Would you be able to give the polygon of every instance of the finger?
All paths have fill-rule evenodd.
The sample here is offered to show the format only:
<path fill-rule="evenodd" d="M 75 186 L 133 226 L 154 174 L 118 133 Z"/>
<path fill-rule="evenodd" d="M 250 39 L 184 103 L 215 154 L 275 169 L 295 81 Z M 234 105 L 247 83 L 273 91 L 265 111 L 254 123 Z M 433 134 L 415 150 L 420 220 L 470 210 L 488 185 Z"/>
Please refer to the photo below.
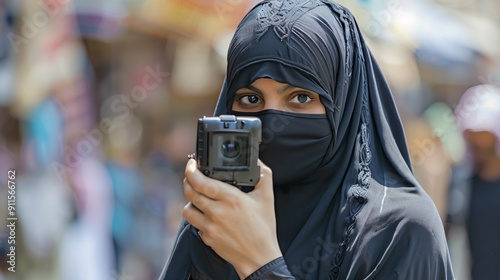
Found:
<path fill-rule="evenodd" d="M 210 205 L 213 201 L 213 200 L 194 190 L 187 180 L 184 180 L 183 186 L 185 198 L 191 202 L 195 207 L 201 211 L 201 212 L 206 213 L 206 209 L 210 209 Z"/>
<path fill-rule="evenodd" d="M 182 212 L 183 217 L 192 225 L 196 228 L 202 231 L 206 228 L 203 227 L 207 224 L 207 219 L 206 217 L 200 210 L 193 206 L 191 202 L 187 204 L 186 205 Z"/>
<path fill-rule="evenodd" d="M 203 236 L 202 238 L 203 232 L 202 231 L 198 231 L 197 234 L 200 238 L 201 239 L 203 240 Z"/>
<path fill-rule="evenodd" d="M 260 178 L 254 189 L 251 193 L 255 195 L 263 195 L 271 199 L 273 199 L 273 189 L 272 174 L 272 170 L 259 159 L 258 162 L 259 167 L 260 165 Z"/>
<path fill-rule="evenodd" d="M 213 248 L 209 244 L 208 242 L 209 238 L 207 238 L 207 233 L 206 235 L 203 231 L 199 230 L 197 233 L 198 236 L 204 244 L 211 248 Z"/>
<path fill-rule="evenodd" d="M 218 180 L 208 177 L 201 173 L 197 167 L 195 160 L 192 159 L 188 161 L 186 166 L 185 175 L 187 180 L 195 191 L 202 194 L 211 199 L 216 200 L 221 200 L 225 198 L 229 195 L 234 194 L 237 189 L 230 185 L 222 182 Z"/>

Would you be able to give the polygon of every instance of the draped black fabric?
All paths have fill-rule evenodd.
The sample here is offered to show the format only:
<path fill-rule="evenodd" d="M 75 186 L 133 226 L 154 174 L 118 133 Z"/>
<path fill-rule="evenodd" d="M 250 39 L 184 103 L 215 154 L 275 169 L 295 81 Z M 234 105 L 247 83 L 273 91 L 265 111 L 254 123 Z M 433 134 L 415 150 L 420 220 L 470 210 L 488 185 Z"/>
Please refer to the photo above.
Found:
<path fill-rule="evenodd" d="M 367 46 L 351 13 L 341 5 L 325 0 L 278 0 L 261 2 L 246 15 L 239 26 L 229 48 L 227 74 L 214 115 L 233 113 L 232 105 L 236 90 L 247 86 L 259 78 L 269 78 L 318 93 L 325 108 L 328 121 L 323 123 L 331 133 L 330 142 L 323 150 L 321 164 L 309 173 L 308 179 L 274 186 L 278 237 L 284 257 L 290 271 L 298 279 L 453 279 L 447 246 L 442 225 L 435 206 L 420 186 L 413 175 L 402 127 L 391 93 L 383 76 Z M 230 265 L 225 266 L 220 258 L 220 270 L 200 272 L 211 279 L 238 279 Z M 290 159 L 283 167 L 277 166 L 272 170 L 275 176 L 286 177 L 286 165 L 300 164 Z M 267 157 L 283 157 L 279 149 L 264 149 L 260 151 Z M 189 254 L 205 254 L 194 251 L 211 249 L 192 249 L 198 240 L 190 243 Z M 199 272 L 201 264 L 186 265 Z M 307 139 L 293 138 L 286 141 L 307 141 Z M 208 262 L 213 262 L 215 253 L 211 252 Z M 197 257 L 195 261 L 192 256 L 189 262 L 204 262 Z M 176 248 L 184 245 L 181 237 Z M 176 250 L 169 263 L 176 260 Z M 189 232 L 188 226 L 180 229 Z M 263 120 L 263 127 L 270 121 Z M 297 162 L 301 157 L 292 157 Z M 303 161 L 309 156 L 304 153 Z"/>

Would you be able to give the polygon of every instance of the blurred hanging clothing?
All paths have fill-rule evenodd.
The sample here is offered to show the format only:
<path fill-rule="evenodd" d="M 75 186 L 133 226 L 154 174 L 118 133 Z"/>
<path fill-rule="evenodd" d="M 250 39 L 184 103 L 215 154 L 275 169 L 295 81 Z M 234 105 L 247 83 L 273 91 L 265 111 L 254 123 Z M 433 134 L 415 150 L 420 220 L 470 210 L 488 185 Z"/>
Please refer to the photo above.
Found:
<path fill-rule="evenodd" d="M 111 204 L 107 201 L 109 186 L 102 179 L 102 167 L 98 158 L 98 147 L 85 138 L 85 132 L 91 129 L 95 121 L 91 93 L 88 87 L 88 61 L 77 31 L 72 1 L 25 1 L 18 1 L 18 10 L 14 17 L 16 28 L 7 35 L 10 41 L 10 49 L 15 55 L 15 87 L 13 97 L 9 106 L 12 112 L 24 122 L 23 172 L 19 177 L 19 209 L 21 233 L 26 252 L 20 252 L 18 279 L 77 279 L 82 276 L 88 279 L 111 279 L 112 260 L 106 209 Z"/>
<path fill-rule="evenodd" d="M 142 197 L 142 181 L 139 169 L 135 166 L 128 166 L 115 161 L 106 163 L 106 167 L 110 177 L 113 190 L 112 225 L 111 230 L 115 254 L 116 266 L 117 271 L 120 271 L 121 266 L 124 254 L 135 245 L 136 241 L 135 236 L 138 229 L 136 228 L 138 208 Z"/>

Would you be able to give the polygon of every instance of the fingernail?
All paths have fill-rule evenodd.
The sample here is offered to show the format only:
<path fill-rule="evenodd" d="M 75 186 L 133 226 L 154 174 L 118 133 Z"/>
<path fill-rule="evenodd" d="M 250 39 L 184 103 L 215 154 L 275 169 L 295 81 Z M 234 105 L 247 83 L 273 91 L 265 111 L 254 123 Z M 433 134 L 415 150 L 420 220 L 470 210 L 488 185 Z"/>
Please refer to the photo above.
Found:
<path fill-rule="evenodd" d="M 194 160 L 190 160 L 188 168 L 189 171 L 194 173 L 197 167 L 196 166 L 196 162 Z"/>

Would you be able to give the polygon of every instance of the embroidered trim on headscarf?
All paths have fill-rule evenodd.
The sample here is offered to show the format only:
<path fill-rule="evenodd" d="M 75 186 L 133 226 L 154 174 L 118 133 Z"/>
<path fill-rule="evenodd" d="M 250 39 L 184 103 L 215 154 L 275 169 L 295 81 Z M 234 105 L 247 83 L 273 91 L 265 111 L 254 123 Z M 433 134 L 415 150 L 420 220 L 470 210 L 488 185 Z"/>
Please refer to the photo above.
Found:
<path fill-rule="evenodd" d="M 258 14 L 257 18 L 258 24 L 254 31 L 257 36 L 257 40 L 271 27 L 280 40 L 282 41 L 289 36 L 294 23 L 306 12 L 322 4 L 320 0 L 304 1 L 301 3 L 296 3 L 296 1 L 284 0 L 272 0 L 263 4 Z"/>
<path fill-rule="evenodd" d="M 357 180 L 357 184 L 350 186 L 348 193 L 348 202 L 349 215 L 346 219 L 346 224 L 344 229 L 343 240 L 339 245 L 339 249 L 333 260 L 333 266 L 330 271 L 329 280 L 337 280 L 339 276 L 342 263 L 349 244 L 351 235 L 356 225 L 357 215 L 367 201 L 368 189 L 370 185 L 371 175 L 370 164 L 372 156 L 370 145 L 370 132 L 368 126 L 370 122 L 369 110 L 368 89 L 365 78 L 363 81 L 362 110 L 361 116 L 360 137 L 361 144 L 359 151 L 359 167 Z M 348 19 L 344 10 L 339 10 L 341 15 L 341 19 L 345 24 L 347 30 L 345 34 L 347 42 L 352 38 L 355 48 L 359 48 L 360 44 L 355 34 L 352 34 L 353 30 L 352 21 Z M 350 50 L 347 50 L 346 69 L 350 76 L 349 58 Z M 362 52 L 358 53 L 362 62 L 362 66 L 364 69 L 364 58 Z M 349 48 L 349 42 L 345 45 Z"/>

